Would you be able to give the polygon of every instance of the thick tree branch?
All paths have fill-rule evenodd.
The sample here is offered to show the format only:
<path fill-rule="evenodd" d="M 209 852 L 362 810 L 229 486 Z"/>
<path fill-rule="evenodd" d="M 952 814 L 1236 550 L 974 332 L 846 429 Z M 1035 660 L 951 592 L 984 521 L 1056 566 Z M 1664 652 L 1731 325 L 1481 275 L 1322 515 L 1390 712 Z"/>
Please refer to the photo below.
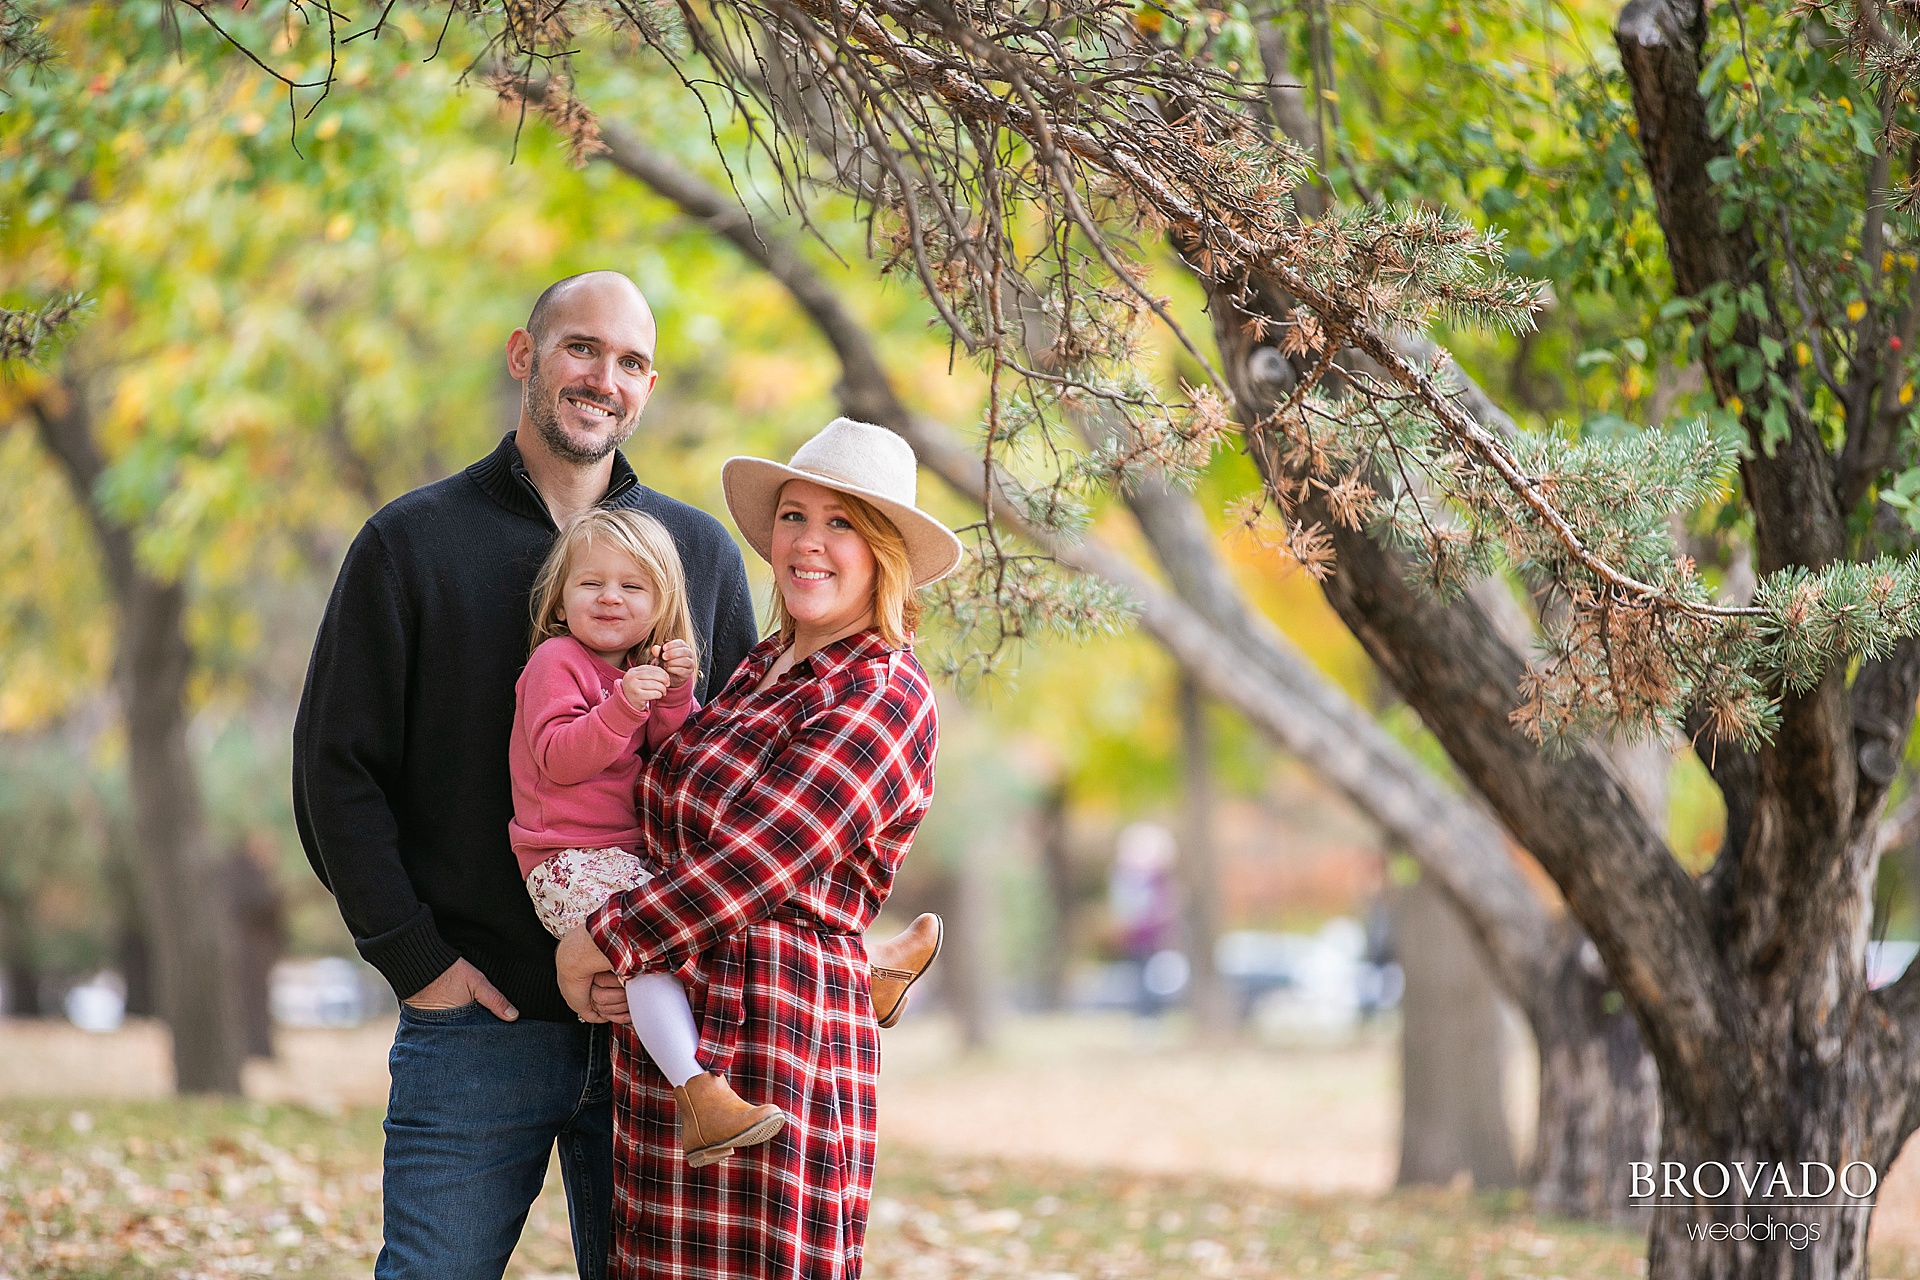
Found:
<path fill-rule="evenodd" d="M 1632 0 L 1621 12 L 1614 32 L 1632 93 L 1640 147 L 1652 187 L 1678 293 L 1696 298 L 1723 284 L 1736 292 L 1768 283 L 1757 271 L 1758 246 L 1747 223 L 1722 230 L 1722 204 L 1707 165 L 1725 154 L 1724 142 L 1713 135 L 1699 89 L 1707 17 L 1700 0 Z M 1788 440 L 1769 443 L 1762 416 L 1767 406 L 1765 386 L 1739 393 L 1731 367 L 1710 352 L 1705 366 L 1722 403 L 1740 396 L 1742 419 L 1753 446 L 1742 469 L 1755 520 L 1757 568 L 1763 575 L 1788 565 L 1823 566 L 1843 554 L 1845 530 L 1833 483 L 1831 459 L 1803 408 L 1787 403 Z M 1728 347 L 1756 347 L 1763 332 L 1779 340 L 1777 321 L 1762 323 L 1742 309 Z"/>
<path fill-rule="evenodd" d="M 1793 974 L 1858 965 L 1852 942 L 1867 902 L 1861 887 L 1872 866 L 1872 840 L 1861 832 L 1885 791 L 1860 769 L 1860 753 L 1876 751 L 1873 739 L 1859 740 L 1844 673 L 1834 669 L 1814 690 L 1782 698 L 1780 729 L 1757 754 L 1751 821 L 1736 859 L 1713 877 L 1723 955 L 1770 992 Z M 1723 352 L 1756 348 L 1764 335 L 1785 344 L 1752 228 L 1746 223 L 1723 224 L 1723 205 L 1708 166 L 1727 152 L 1708 124 L 1706 102 L 1699 90 L 1708 20 L 1701 0 L 1633 0 L 1622 10 L 1614 33 L 1632 93 L 1641 148 L 1679 293 L 1697 298 L 1722 289 L 1737 297 L 1757 290 L 1768 303 L 1764 320 L 1744 306 Z M 1751 446 L 1741 468 L 1754 523 L 1756 568 L 1762 575 L 1791 565 L 1819 568 L 1846 554 L 1846 522 L 1832 458 L 1802 405 L 1790 396 L 1783 406 L 1787 438 L 1769 439 L 1762 418 L 1768 394 L 1765 384 L 1740 392 L 1732 363 L 1709 350 L 1704 364 L 1722 404 L 1739 397 Z M 1865 672 L 1869 689 L 1898 692 L 1912 677 L 1899 663 Z M 1829 1002 L 1816 1021 L 1839 1029 L 1852 1018 L 1850 998 Z"/>
<path fill-rule="evenodd" d="M 1067 566 L 1125 587 L 1140 602 L 1143 627 L 1212 694 L 1314 767 L 1411 851 L 1459 907 L 1490 957 L 1505 989 L 1522 1003 L 1543 989 L 1554 942 L 1551 915 L 1519 874 L 1498 825 L 1443 785 L 1247 605 L 1214 554 L 1211 535 L 1191 497 L 1150 483 L 1134 499 L 1135 511 L 1179 594 L 1169 593 L 1123 556 L 1093 539 L 1071 544 L 1017 519 L 1005 474 L 984 469 L 978 455 L 906 408 L 876 355 L 867 331 L 786 238 L 752 224 L 736 199 L 674 164 L 615 123 L 602 122 L 607 161 L 675 203 L 683 213 L 707 225 L 783 284 L 834 348 L 844 371 L 838 394 L 845 412 L 893 429 L 911 443 L 924 466 L 973 503 L 982 503 L 990 482 L 998 517 Z"/>
<path fill-rule="evenodd" d="M 1714 1055 L 1740 1036 L 1739 1011 L 1724 967 L 1712 948 L 1704 901 L 1602 755 L 1584 746 L 1564 760 L 1546 755 L 1510 723 L 1523 666 L 1523 660 L 1468 598 L 1445 602 L 1411 583 L 1408 564 L 1361 533 L 1345 528 L 1316 496 L 1294 518 L 1321 523 L 1335 543 L 1336 569 L 1324 585 L 1327 597 L 1388 679 L 1434 732 L 1464 776 L 1553 877 L 1637 1015 L 1649 1046 L 1682 1088 L 1719 1066 Z M 1244 422 L 1258 422 L 1271 412 L 1286 380 L 1263 375 L 1281 356 L 1262 342 L 1247 314 L 1279 317 L 1291 311 L 1291 300 L 1264 289 L 1211 299 L 1216 335 Z M 1292 482 L 1273 440 L 1251 432 L 1254 459 L 1272 485 Z"/>
<path fill-rule="evenodd" d="M 1054 193 L 1121 281 L 1132 283 L 1132 274 L 1112 262 L 1106 242 L 1084 214 L 1072 180 L 1074 172 L 1099 171 L 1122 183 L 1149 209 L 1167 221 L 1176 237 L 1215 260 L 1214 282 L 1222 271 L 1240 271 L 1313 311 L 1328 330 L 1367 355 L 1381 377 L 1403 389 L 1468 458 L 1495 474 L 1574 563 L 1622 597 L 1709 616 L 1738 616 L 1750 611 L 1681 601 L 1657 586 L 1635 579 L 1594 553 L 1499 437 L 1474 421 L 1429 373 L 1405 358 L 1387 334 L 1372 324 L 1371 304 L 1322 288 L 1294 265 L 1280 231 L 1248 232 L 1212 214 L 1158 164 L 1153 153 L 1129 142 L 1112 140 L 1065 117 L 1040 110 L 1032 94 L 1005 95 L 964 64 L 938 58 L 901 37 L 858 0 L 778 0 L 772 7 L 815 63 L 828 68 L 867 58 L 888 67 L 907 85 L 974 125 L 1005 130 L 1026 140 L 1055 174 Z M 1006 51 L 976 47 L 974 40 L 965 52 L 988 59 L 1017 81 L 1016 57 Z M 1205 368 L 1207 361 L 1169 320 L 1169 325 Z M 1142 300 L 1165 320 L 1159 301 L 1143 292 Z M 959 41 L 967 33 L 942 26 L 941 34 Z M 937 306 L 943 292 L 927 279 Z"/>

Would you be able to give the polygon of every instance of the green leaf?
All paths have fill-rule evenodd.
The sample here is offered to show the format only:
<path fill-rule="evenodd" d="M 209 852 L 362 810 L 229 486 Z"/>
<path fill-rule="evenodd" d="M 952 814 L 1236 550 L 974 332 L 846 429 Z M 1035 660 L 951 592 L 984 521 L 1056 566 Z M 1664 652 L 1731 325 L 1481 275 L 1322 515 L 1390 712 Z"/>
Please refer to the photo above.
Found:
<path fill-rule="evenodd" d="M 1856 150 L 1868 156 L 1877 154 L 1878 149 L 1871 124 L 1862 113 L 1856 113 L 1848 117 L 1852 131 Z"/>

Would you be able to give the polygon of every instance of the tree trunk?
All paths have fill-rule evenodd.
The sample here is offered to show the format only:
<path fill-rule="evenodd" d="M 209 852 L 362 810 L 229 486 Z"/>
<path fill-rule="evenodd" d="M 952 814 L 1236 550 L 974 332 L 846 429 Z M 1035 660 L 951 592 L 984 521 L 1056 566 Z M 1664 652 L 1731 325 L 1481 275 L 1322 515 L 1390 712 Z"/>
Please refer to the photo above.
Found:
<path fill-rule="evenodd" d="M 997 1007 L 994 871 L 989 845 L 983 843 L 964 849 L 949 879 L 951 904 L 942 970 L 942 982 L 961 1033 L 962 1044 L 969 1051 L 983 1051 L 992 1044 Z"/>
<path fill-rule="evenodd" d="M 1479 1189 L 1518 1186 L 1518 1172 L 1504 1101 L 1506 1027 L 1498 996 L 1468 933 L 1442 895 L 1425 877 L 1393 894 L 1396 951 L 1404 974 L 1402 1058 L 1403 1078 L 1401 1151 L 1397 1185 L 1447 1185 L 1465 1172 Z"/>
<path fill-rule="evenodd" d="M 0 961 L 4 968 L 5 999 L 4 1014 L 9 1017 L 30 1018 L 43 1016 L 40 992 L 42 975 L 37 960 L 30 899 L 6 893 L 0 896 Z"/>
<path fill-rule="evenodd" d="M 1180 845 L 1180 865 L 1189 967 L 1189 997 L 1197 1029 L 1204 1038 L 1218 1039 L 1232 1034 L 1234 1022 L 1228 995 L 1217 962 L 1217 945 L 1221 930 L 1221 897 L 1217 854 L 1211 825 L 1215 801 L 1211 757 L 1211 738 L 1206 721 L 1206 706 L 1203 692 L 1191 675 L 1182 672 L 1178 692 L 1184 771 L 1184 828 Z"/>
<path fill-rule="evenodd" d="M 1038 997 L 1039 1008 L 1053 1012 L 1065 1008 L 1076 934 L 1077 908 L 1068 832 L 1069 787 L 1063 779 L 1048 788 L 1038 809 L 1036 841 L 1047 898 L 1049 918 L 1041 948 Z"/>
<path fill-rule="evenodd" d="M 236 972 L 246 1056 L 270 1059 L 274 1056 L 273 1029 L 271 1010 L 271 972 L 286 947 L 285 899 L 273 877 L 268 851 L 254 835 L 230 853 L 224 872 L 239 954 Z"/>
<path fill-rule="evenodd" d="M 106 870 L 116 914 L 115 933 L 115 961 L 126 987 L 124 1011 L 127 1017 L 159 1017 L 161 1013 L 145 899 L 140 887 L 143 879 L 130 827 L 122 814 L 111 816 L 107 825 L 108 857 Z"/>
<path fill-rule="evenodd" d="M 115 520 L 97 501 L 97 486 L 105 467 L 92 439 L 89 413 L 79 390 L 70 384 L 33 402 L 40 440 L 60 464 L 95 533 L 120 614 L 115 676 L 125 718 L 134 839 L 140 862 L 138 887 L 155 952 L 160 1009 L 172 1032 L 176 1087 L 183 1092 L 239 1093 L 244 1048 L 234 977 L 233 938 L 216 857 L 205 832 L 198 777 L 187 740 L 186 688 L 194 657 L 185 632 L 186 590 L 183 583 L 156 580 L 138 560 L 133 532 Z"/>
<path fill-rule="evenodd" d="M 1611 989 L 1596 949 L 1570 924 L 1556 979 L 1540 996 L 1529 1020 L 1538 1047 L 1540 1092 L 1531 1173 L 1533 1205 L 1540 1213 L 1629 1224 L 1644 1222 L 1646 1214 L 1629 1199 L 1631 1164 L 1656 1159 L 1659 1119 L 1657 1070 L 1620 995 Z"/>
<path fill-rule="evenodd" d="M 1870 1034 L 1823 1068 L 1790 1050 L 1777 1054 L 1756 1046 L 1747 1067 L 1768 1077 L 1761 1091 L 1743 1096 L 1723 1095 L 1708 1114 L 1690 1113 L 1691 1098 L 1663 1089 L 1660 1164 L 1649 1171 L 1655 1206 L 1650 1236 L 1648 1280 L 1859 1280 L 1868 1275 L 1867 1243 L 1873 1194 L 1906 1131 L 1907 1051 L 1896 1036 Z M 1685 1195 L 1666 1196 L 1665 1175 L 1676 1163 L 1683 1172 Z M 1825 1191 L 1826 1174 L 1819 1166 L 1832 1169 L 1837 1186 L 1805 1203 L 1798 1193 Z M 1755 1181 L 1755 1192 L 1745 1195 L 1738 1162 Z M 1721 1193 L 1722 1172 L 1707 1161 L 1727 1166 L 1730 1189 Z M 1789 1188 L 1772 1183 L 1783 1172 Z"/>

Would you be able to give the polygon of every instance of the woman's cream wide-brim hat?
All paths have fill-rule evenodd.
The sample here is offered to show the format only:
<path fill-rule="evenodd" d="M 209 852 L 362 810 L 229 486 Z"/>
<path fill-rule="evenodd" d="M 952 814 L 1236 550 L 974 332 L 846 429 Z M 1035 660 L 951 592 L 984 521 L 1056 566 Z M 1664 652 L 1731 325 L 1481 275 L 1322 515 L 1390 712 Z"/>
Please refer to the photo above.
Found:
<path fill-rule="evenodd" d="M 962 543 L 952 531 L 916 507 L 917 469 L 913 450 L 902 438 L 885 428 L 841 417 L 834 420 L 797 450 L 788 465 L 744 455 L 728 459 L 722 467 L 723 492 L 737 527 L 756 552 L 771 563 L 771 539 L 781 488 L 797 478 L 859 497 L 886 515 L 905 539 L 915 588 L 933 583 L 955 571 L 963 555 Z"/>

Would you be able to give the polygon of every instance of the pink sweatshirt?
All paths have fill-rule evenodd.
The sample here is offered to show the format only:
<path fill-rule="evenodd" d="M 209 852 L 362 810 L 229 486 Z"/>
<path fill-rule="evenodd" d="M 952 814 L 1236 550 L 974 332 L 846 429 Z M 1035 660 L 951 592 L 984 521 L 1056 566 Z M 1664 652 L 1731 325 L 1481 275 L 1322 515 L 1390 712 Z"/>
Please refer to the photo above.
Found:
<path fill-rule="evenodd" d="M 621 848 L 639 855 L 635 787 L 643 750 L 655 749 L 682 725 L 695 706 L 691 681 L 639 710 L 630 705 L 621 688 L 622 672 L 595 656 L 570 635 L 545 640 L 533 653 L 516 685 L 516 710 L 508 753 L 515 813 L 509 825 L 510 840 L 523 876 L 563 849 Z"/>

